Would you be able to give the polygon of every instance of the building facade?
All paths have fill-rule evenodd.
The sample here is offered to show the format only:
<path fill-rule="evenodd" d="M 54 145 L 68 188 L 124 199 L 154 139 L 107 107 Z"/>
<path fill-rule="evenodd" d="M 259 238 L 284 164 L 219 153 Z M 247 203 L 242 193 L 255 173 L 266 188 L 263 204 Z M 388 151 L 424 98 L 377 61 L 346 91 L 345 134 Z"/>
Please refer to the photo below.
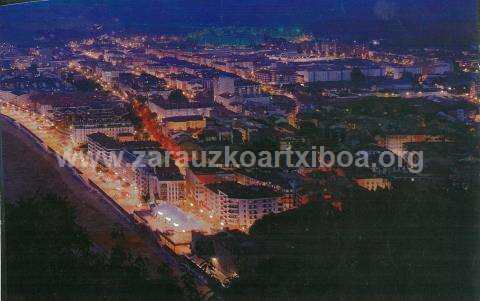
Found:
<path fill-rule="evenodd" d="M 222 183 L 217 183 L 206 185 L 206 202 L 203 209 L 209 213 L 214 222 L 219 222 L 221 226 L 230 229 L 238 229 L 246 232 L 256 221 L 266 215 L 278 213 L 283 211 L 280 199 L 282 195 L 267 187 L 257 186 L 246 186 L 233 182 L 226 182 Z"/>
<path fill-rule="evenodd" d="M 127 121 L 119 121 L 115 122 L 113 121 L 111 122 L 83 123 L 77 123 L 73 124 L 71 131 L 71 138 L 75 146 L 79 146 L 87 142 L 87 136 L 91 134 L 98 133 L 102 133 L 108 136 L 116 138 L 119 134 L 124 133 L 135 133 L 134 127 L 132 123 Z"/>

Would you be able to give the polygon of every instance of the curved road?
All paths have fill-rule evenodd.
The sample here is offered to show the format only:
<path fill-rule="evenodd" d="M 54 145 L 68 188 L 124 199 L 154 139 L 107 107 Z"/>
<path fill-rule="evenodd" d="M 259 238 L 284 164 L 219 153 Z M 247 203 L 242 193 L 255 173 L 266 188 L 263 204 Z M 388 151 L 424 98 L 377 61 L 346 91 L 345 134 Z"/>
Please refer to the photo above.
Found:
<path fill-rule="evenodd" d="M 35 152 L 29 156 L 38 156 L 48 164 L 61 179 L 75 201 L 71 203 L 77 210 L 79 216 L 78 223 L 85 228 L 95 243 L 103 250 L 107 249 L 112 245 L 102 239 L 96 241 L 98 235 L 102 235 L 109 234 L 112 228 L 116 224 L 121 225 L 127 237 L 136 237 L 141 239 L 133 239 L 129 247 L 140 255 L 149 259 L 149 261 L 158 265 L 167 264 L 171 269 L 178 280 L 185 271 L 178 257 L 158 245 L 153 236 L 145 233 L 137 226 L 131 216 L 114 205 L 114 201 L 110 199 L 92 185 L 88 185 L 78 173 L 73 168 L 59 167 L 55 153 L 48 150 L 39 139 L 18 123 L 4 115 L 0 114 L 0 128 L 5 137 L 15 137 L 30 151 Z M 201 293 L 205 296 L 210 291 L 205 282 L 199 279 L 197 274 L 197 284 Z M 9 184 L 9 162 L 5 162 L 5 176 L 6 184 Z M 99 219 L 107 220 L 108 222 L 98 225 L 95 221 Z M 86 221 L 81 218 L 93 214 L 97 215 L 94 218 L 90 217 Z M 93 220 L 94 225 L 90 224 Z M 129 241 L 127 238 L 127 245 Z"/>

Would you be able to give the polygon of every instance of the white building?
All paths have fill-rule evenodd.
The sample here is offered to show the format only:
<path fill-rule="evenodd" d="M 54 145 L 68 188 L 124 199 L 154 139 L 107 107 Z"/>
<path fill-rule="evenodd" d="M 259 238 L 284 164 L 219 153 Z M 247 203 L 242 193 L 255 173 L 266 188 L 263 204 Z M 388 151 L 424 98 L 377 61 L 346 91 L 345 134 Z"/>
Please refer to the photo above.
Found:
<path fill-rule="evenodd" d="M 147 199 L 156 203 L 166 202 L 178 206 L 184 203 L 185 199 L 185 179 L 180 173 L 177 167 L 172 163 L 173 166 L 161 167 L 152 167 L 147 165 L 148 158 L 144 158 L 144 164 L 134 166 L 135 176 L 135 184 L 138 189 L 139 194 L 142 198 L 146 197 Z"/>
<path fill-rule="evenodd" d="M 392 75 L 394 79 L 398 79 L 402 78 L 405 73 L 409 73 L 415 75 L 421 75 L 422 73 L 422 67 L 418 66 L 410 66 L 394 65 L 392 66 L 387 66 L 386 68 L 387 74 L 391 74 Z"/>
<path fill-rule="evenodd" d="M 91 159 L 108 167 L 113 165 L 114 158 L 117 153 L 121 150 L 121 145 L 114 140 L 110 137 L 102 133 L 97 132 L 87 136 L 87 154 Z"/>
<path fill-rule="evenodd" d="M 85 123 L 77 123 L 72 125 L 71 132 L 71 138 L 75 146 L 79 146 L 87 142 L 87 136 L 91 134 L 98 133 L 102 133 L 108 136 L 113 137 L 117 137 L 121 133 L 135 133 L 134 127 L 132 123 L 127 121 L 107 121 L 109 122 Z"/>
<path fill-rule="evenodd" d="M 417 135 L 390 135 L 386 136 L 385 143 L 385 147 L 392 152 L 397 155 L 401 157 L 405 156 L 405 144 L 408 143 L 434 142 L 445 142 L 446 138 L 441 135 L 426 135 L 421 134 Z"/>
<path fill-rule="evenodd" d="M 216 101 L 217 97 L 222 94 L 245 95 L 251 95 L 260 94 L 260 84 L 256 82 L 248 80 L 243 79 L 238 77 L 236 78 L 232 76 L 224 75 L 220 75 L 219 77 L 215 78 L 213 82 L 214 100 Z"/>
<path fill-rule="evenodd" d="M 225 182 L 223 183 L 214 183 L 206 186 L 206 203 L 203 209 L 210 215 L 214 222 L 218 222 L 224 227 L 231 229 L 240 229 L 246 231 L 257 220 L 268 214 L 281 212 L 283 208 L 280 200 L 282 195 L 270 188 L 261 186 L 247 186 L 241 185 L 235 182 Z"/>
<path fill-rule="evenodd" d="M 174 168 L 157 168 L 149 177 L 149 195 L 151 199 L 155 200 L 156 203 L 161 202 L 166 202 L 174 205 L 179 206 L 183 204 L 185 200 L 185 180 L 183 176 L 179 173 L 178 169 Z"/>
<path fill-rule="evenodd" d="M 298 70 L 296 73 L 301 77 L 300 81 L 305 82 L 312 82 L 333 81 L 349 81 L 351 78 L 351 70 L 327 69 L 313 69 L 307 68 L 309 69 Z"/>
<path fill-rule="evenodd" d="M 451 63 L 447 62 L 440 61 L 436 61 L 431 67 L 429 74 L 436 75 L 442 75 L 448 73 L 453 72 L 453 66 Z"/>
<path fill-rule="evenodd" d="M 213 83 L 214 97 L 225 93 L 232 94 L 235 92 L 235 78 L 229 76 L 223 75 L 220 76 L 214 79 Z"/>
<path fill-rule="evenodd" d="M 160 121 L 164 118 L 176 117 L 197 115 L 205 117 L 210 117 L 213 109 L 213 103 L 191 102 L 184 102 L 178 103 L 152 100 L 148 102 L 149 109 L 153 112 L 157 114 L 159 121 Z"/>

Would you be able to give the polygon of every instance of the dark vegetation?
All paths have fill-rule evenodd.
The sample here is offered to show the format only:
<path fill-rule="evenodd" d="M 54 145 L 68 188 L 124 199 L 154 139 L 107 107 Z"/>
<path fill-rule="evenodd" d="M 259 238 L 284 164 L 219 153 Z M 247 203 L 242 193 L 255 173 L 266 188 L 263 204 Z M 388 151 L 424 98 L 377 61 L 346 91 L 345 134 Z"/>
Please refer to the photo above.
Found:
<path fill-rule="evenodd" d="M 180 289 L 173 280 L 170 271 L 165 266 L 152 267 L 146 259 L 134 255 L 124 247 L 122 231 L 118 229 L 113 229 L 111 235 L 117 245 L 109 252 L 101 249 L 93 243 L 75 222 L 75 212 L 64 199 L 54 195 L 45 195 L 23 200 L 16 203 L 5 203 L 4 246 L 2 267 L 4 284 L 2 292 L 5 299 L 52 300 L 128 300 L 135 299 L 148 300 L 153 299 L 173 300 L 182 300 L 183 296 Z"/>
<path fill-rule="evenodd" d="M 280 300 L 363 300 L 448 300 L 473 300 L 478 292 L 476 277 L 478 270 L 478 230 L 479 214 L 477 202 L 479 194 L 476 186 L 458 186 L 440 187 L 410 183 L 401 185 L 392 191 L 360 192 L 347 196 L 341 212 L 337 210 L 328 203 L 317 201 L 297 210 L 263 218 L 250 228 L 250 238 L 261 248 L 259 253 L 241 257 L 238 261 L 240 277 L 233 282 L 227 293 L 229 299 L 239 300 L 246 298 Z"/>
<path fill-rule="evenodd" d="M 28 2 L 31 0 L 0 0 L 0 6 L 3 5 L 12 4 L 17 3 Z"/>
<path fill-rule="evenodd" d="M 438 103 L 432 102 L 421 99 L 411 100 L 400 98 L 388 98 L 368 97 L 358 101 L 343 104 L 325 103 L 315 111 L 301 114 L 299 118 L 299 128 L 298 135 L 304 137 L 310 145 L 334 145 L 342 142 L 343 149 L 354 144 L 374 143 L 377 137 L 395 134 L 419 134 L 442 135 L 459 143 L 469 145 L 474 148 L 477 140 L 476 132 L 472 126 L 461 122 L 451 120 L 458 110 L 462 110 L 466 112 L 475 112 L 475 106 L 466 102 Z"/>
<path fill-rule="evenodd" d="M 314 112 L 301 116 L 299 135 L 305 137 L 308 145 L 331 145 L 345 151 L 356 140 L 357 145 L 374 144 L 376 136 L 403 133 L 445 134 L 454 143 L 438 143 L 439 155 L 433 156 L 430 151 L 426 160 L 434 159 L 452 164 L 449 168 L 430 180 L 419 177 L 404 179 L 392 179 L 393 190 L 371 192 L 360 189 L 350 189 L 337 177 L 335 181 L 341 192 L 342 208 L 335 207 L 323 197 L 322 179 L 318 179 L 306 190 L 311 197 L 311 203 L 298 209 L 264 217 L 251 227 L 249 237 L 260 251 L 237 257 L 238 277 L 227 291 L 228 299 L 238 300 L 247 298 L 277 300 L 475 300 L 480 290 L 478 280 L 479 263 L 478 246 L 480 213 L 478 203 L 480 199 L 478 161 L 478 138 L 472 126 L 445 117 L 456 110 L 474 111 L 472 104 L 460 103 L 441 104 L 426 101 L 422 103 L 396 98 L 387 99 L 367 98 L 360 101 L 344 104 L 326 104 Z M 323 134 L 332 133 L 337 125 L 343 125 L 344 131 L 337 136 Z M 445 152 L 447 146 L 453 147 L 455 151 Z"/>
<path fill-rule="evenodd" d="M 170 93 L 170 94 L 168 98 L 169 101 L 176 102 L 184 102 L 188 101 L 187 97 L 183 94 L 182 90 L 176 89 Z"/>

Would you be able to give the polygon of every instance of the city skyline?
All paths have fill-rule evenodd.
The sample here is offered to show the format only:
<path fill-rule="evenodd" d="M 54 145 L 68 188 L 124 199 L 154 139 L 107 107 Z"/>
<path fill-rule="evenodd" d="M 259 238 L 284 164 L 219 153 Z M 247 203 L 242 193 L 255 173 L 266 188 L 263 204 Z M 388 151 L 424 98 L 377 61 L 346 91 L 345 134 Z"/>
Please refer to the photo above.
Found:
<path fill-rule="evenodd" d="M 97 1 L 49 1 L 0 6 L 0 109 L 2 228 L 2 297 L 10 299 L 193 300 L 476 300 L 480 288 L 476 276 L 479 270 L 478 254 L 480 153 L 478 138 L 480 119 L 480 67 L 473 1 L 456 6 L 456 1 L 332 0 L 204 1 L 185 0 Z"/>
<path fill-rule="evenodd" d="M 3 17 L 0 21 L 0 33 L 10 40 L 25 43 L 31 43 L 32 38 L 39 42 L 67 41 L 62 31 L 68 30 L 70 35 L 82 37 L 113 31 L 137 34 L 186 34 L 200 30 L 206 27 L 252 27 L 257 29 L 268 28 L 297 28 L 307 33 L 313 33 L 316 37 L 327 36 L 350 39 L 387 39 L 394 46 L 406 47 L 411 46 L 464 46 L 476 42 L 477 7 L 475 1 L 469 0 L 460 5 L 455 1 L 448 0 L 436 1 L 423 0 L 419 1 L 373 0 L 361 2 L 350 0 L 340 2 L 328 0 L 318 1 L 300 1 L 272 0 L 260 3 L 253 1 L 212 1 L 205 3 L 193 0 L 186 1 L 150 0 L 117 2 L 113 1 L 96 2 L 51 0 L 46 2 L 30 3 L 2 8 Z M 75 22 L 70 22 L 70 15 L 76 16 Z M 27 20 L 27 13 L 29 17 L 28 22 L 16 22 L 20 19 Z M 48 34 L 54 34 L 53 38 L 48 38 Z"/>

